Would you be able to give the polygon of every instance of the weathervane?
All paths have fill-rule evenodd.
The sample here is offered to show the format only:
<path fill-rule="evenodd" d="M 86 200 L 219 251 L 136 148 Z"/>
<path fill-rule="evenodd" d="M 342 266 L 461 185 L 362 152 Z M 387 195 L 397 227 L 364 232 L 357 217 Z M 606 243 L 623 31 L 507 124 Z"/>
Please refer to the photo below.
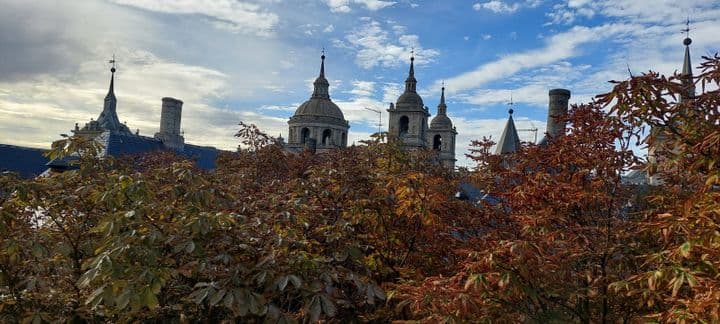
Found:
<path fill-rule="evenodd" d="M 115 54 L 113 54 L 112 59 L 107 62 L 112 64 L 111 71 L 111 72 L 115 72 L 116 68 L 116 65 Z"/>
<path fill-rule="evenodd" d="M 411 47 L 411 58 L 415 59 L 414 58 L 414 56 L 415 50 L 414 52 L 414 47 Z"/>
<path fill-rule="evenodd" d="M 323 45 L 321 52 L 324 57 L 325 54 L 325 48 Z"/>
<path fill-rule="evenodd" d="M 686 21 L 686 28 L 685 28 L 681 31 L 684 32 L 686 34 L 686 38 L 689 38 L 689 31 L 691 30 L 690 25 L 690 21 L 689 16 Z"/>
<path fill-rule="evenodd" d="M 509 113 L 512 114 L 513 114 L 514 110 L 513 109 L 514 105 L 512 91 L 511 89 L 510 94 L 510 102 L 507 104 L 510 106 Z"/>

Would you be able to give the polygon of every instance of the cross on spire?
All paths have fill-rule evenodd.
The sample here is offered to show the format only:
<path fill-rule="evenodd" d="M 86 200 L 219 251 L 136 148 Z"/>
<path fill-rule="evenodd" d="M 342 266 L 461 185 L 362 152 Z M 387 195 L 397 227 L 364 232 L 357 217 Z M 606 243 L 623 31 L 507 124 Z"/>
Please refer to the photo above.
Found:
<path fill-rule="evenodd" d="M 321 52 L 322 56 L 326 55 L 325 54 L 325 48 L 323 45 Z"/>
<path fill-rule="evenodd" d="M 686 21 L 686 28 L 685 28 L 681 31 L 684 32 L 686 34 L 686 38 L 689 38 L 689 31 L 691 30 L 690 25 L 690 21 L 689 16 Z"/>
<path fill-rule="evenodd" d="M 414 60 L 414 53 L 415 55 L 414 47 L 411 47 L 411 60 Z"/>

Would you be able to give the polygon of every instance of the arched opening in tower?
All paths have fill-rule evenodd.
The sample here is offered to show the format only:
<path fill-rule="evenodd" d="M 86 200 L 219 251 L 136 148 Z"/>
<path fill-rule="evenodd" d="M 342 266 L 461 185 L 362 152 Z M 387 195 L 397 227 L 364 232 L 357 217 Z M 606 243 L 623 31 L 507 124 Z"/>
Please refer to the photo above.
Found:
<path fill-rule="evenodd" d="M 399 121 L 399 134 L 401 137 L 407 135 L 407 134 L 409 130 L 409 118 L 406 116 L 402 116 Z"/>
<path fill-rule="evenodd" d="M 332 133 L 330 129 L 326 129 L 323 131 L 322 138 L 322 145 L 326 146 L 329 145 L 330 146 Z"/>
<path fill-rule="evenodd" d="M 435 135 L 433 139 L 433 149 L 436 150 L 441 150 L 442 143 L 442 139 L 441 135 L 437 134 L 439 135 Z"/>
<path fill-rule="evenodd" d="M 342 137 L 341 141 L 342 140 L 341 144 L 342 146 L 346 146 L 347 144 L 347 138 L 346 138 L 347 136 L 345 132 L 342 133 Z"/>
<path fill-rule="evenodd" d="M 303 144 L 307 143 L 307 139 L 308 140 L 310 136 L 310 132 L 308 128 L 303 128 L 301 131 L 301 143 Z"/>

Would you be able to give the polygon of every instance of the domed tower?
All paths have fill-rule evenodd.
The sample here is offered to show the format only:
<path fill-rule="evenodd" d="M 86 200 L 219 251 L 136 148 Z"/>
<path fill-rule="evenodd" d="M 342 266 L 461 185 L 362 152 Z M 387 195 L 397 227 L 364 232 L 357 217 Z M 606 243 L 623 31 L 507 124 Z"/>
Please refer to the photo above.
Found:
<path fill-rule="evenodd" d="M 443 85 L 441 95 L 440 102 L 438 106 L 438 113 L 432 120 L 427 135 L 426 143 L 432 143 L 432 149 L 439 151 L 439 157 L 442 164 L 450 169 L 454 169 L 455 161 L 455 141 L 457 133 L 456 128 L 453 127 L 451 119 L 447 115 L 447 108 L 444 94 L 445 88 Z"/>
<path fill-rule="evenodd" d="M 389 140 L 401 140 L 404 146 L 412 148 L 427 148 L 427 120 L 430 115 L 427 108 L 424 106 L 422 98 L 417 94 L 416 89 L 417 81 L 414 76 L 414 56 L 411 56 L 411 62 L 408 76 L 405 82 L 405 91 L 397 100 L 395 105 L 391 104 L 388 110 L 389 114 Z"/>
<path fill-rule="evenodd" d="M 329 94 L 329 83 L 324 74 L 324 64 L 325 56 L 324 53 L 321 57 L 320 74 L 314 82 L 314 90 L 310 99 L 299 106 L 288 122 L 289 126 L 288 142 L 285 147 L 293 151 L 298 151 L 308 148 L 321 152 L 333 148 L 346 147 L 349 124 L 344 118 L 343 114 L 339 107 L 331 101 Z"/>

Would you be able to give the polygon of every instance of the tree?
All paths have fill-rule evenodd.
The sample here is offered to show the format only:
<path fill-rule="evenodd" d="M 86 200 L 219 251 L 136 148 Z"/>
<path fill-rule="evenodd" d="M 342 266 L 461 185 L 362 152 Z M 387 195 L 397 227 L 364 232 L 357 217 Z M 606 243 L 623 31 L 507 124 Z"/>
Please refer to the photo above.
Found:
<path fill-rule="evenodd" d="M 653 238 L 644 255 L 645 261 L 640 271 L 629 279 L 617 283 L 614 287 L 632 297 L 641 299 L 651 310 L 651 317 L 663 321 L 690 322 L 720 322 L 720 278 L 718 270 L 720 263 L 720 191 L 720 114 L 718 110 L 720 103 L 720 57 L 716 56 L 706 57 L 701 65 L 702 74 L 690 81 L 700 86 L 701 94 L 680 101 L 679 94 L 688 94 L 684 76 L 675 75 L 668 78 L 653 72 L 617 83 L 612 92 L 600 97 L 600 101 L 626 123 L 638 129 L 648 125 L 655 129 L 648 138 L 648 142 L 659 147 L 657 163 L 648 165 L 648 170 L 655 170 L 662 183 L 648 194 L 649 207 L 643 211 L 645 218 L 641 227 L 643 233 Z"/>
<path fill-rule="evenodd" d="M 490 155 L 488 149 L 493 144 L 488 140 L 475 142 L 472 158 L 477 162 L 474 178 L 476 186 L 500 199 L 499 205 L 484 204 L 480 231 L 469 237 L 465 248 L 457 251 L 462 260 L 458 264 L 457 272 L 449 277 L 430 276 L 420 281 L 407 283 L 398 287 L 401 306 L 408 305 L 417 317 L 431 322 L 522 321 L 553 322 L 612 322 L 630 319 L 637 311 L 632 301 L 608 289 L 610 283 L 622 278 L 636 266 L 631 257 L 635 253 L 631 235 L 634 222 L 626 207 L 631 193 L 621 184 L 621 171 L 635 161 L 626 141 L 620 141 L 619 151 L 614 144 L 627 130 L 619 120 L 608 115 L 596 104 L 573 106 L 566 120 L 571 124 L 568 134 L 555 139 L 548 146 L 524 145 L 517 153 L 500 156 Z"/>
<path fill-rule="evenodd" d="M 3 229 L 3 274 L 2 315 L 11 322 L 23 319 L 107 321 L 239 320 L 245 322 L 284 322 L 334 320 L 381 320 L 392 316 L 384 307 L 386 283 L 436 273 L 452 262 L 443 257 L 451 252 L 453 228 L 464 226 L 456 215 L 467 205 L 453 198 L 454 177 L 422 152 L 409 152 L 376 141 L 321 155 L 285 154 L 275 141 L 251 125 L 242 125 L 238 134 L 245 144 L 239 151 L 220 155 L 217 171 L 204 172 L 195 168 L 192 162 L 170 153 L 154 153 L 117 159 L 97 159 L 90 142 L 71 137 L 57 148 L 83 152 L 75 170 L 27 181 L 6 177 L 1 178 L 15 189 L 3 192 L 2 211 L 6 225 Z M 33 222 L 39 212 L 44 222 Z"/>

